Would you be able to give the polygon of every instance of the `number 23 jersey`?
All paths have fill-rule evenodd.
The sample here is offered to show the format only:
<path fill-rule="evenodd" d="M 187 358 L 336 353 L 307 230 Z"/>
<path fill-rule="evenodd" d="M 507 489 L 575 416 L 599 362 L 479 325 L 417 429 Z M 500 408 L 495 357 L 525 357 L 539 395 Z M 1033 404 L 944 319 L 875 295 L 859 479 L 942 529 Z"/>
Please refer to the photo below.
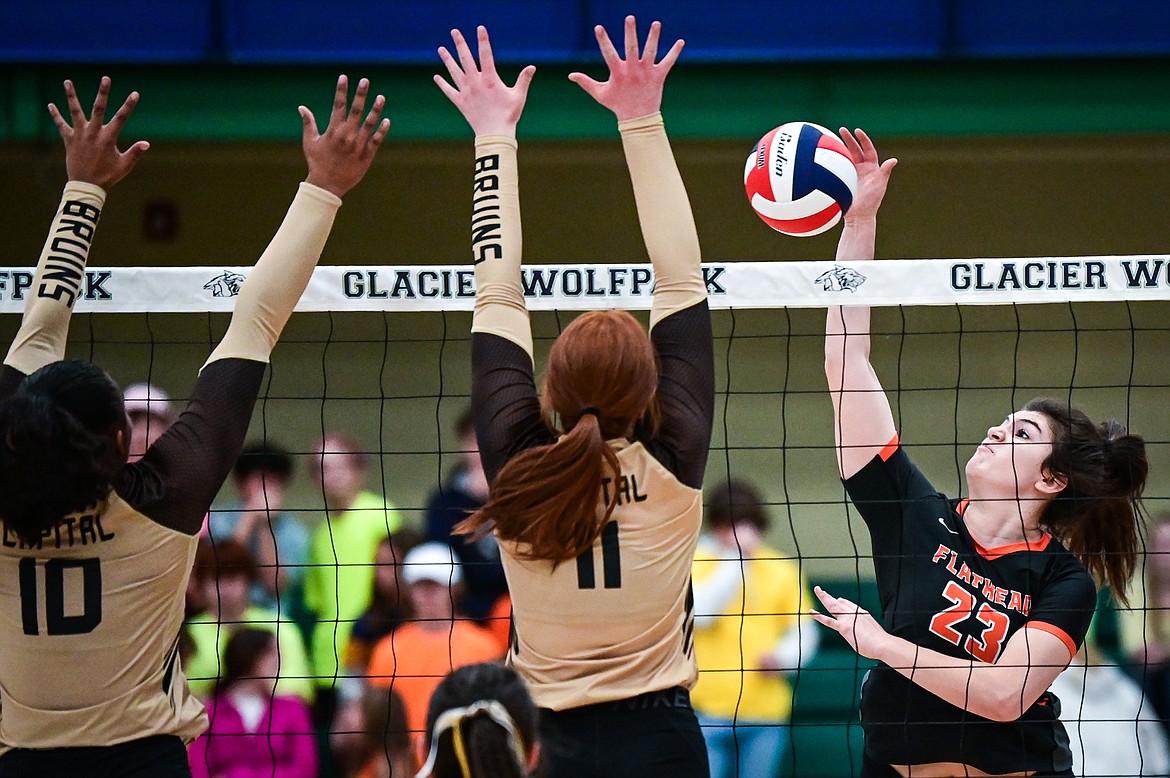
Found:
<path fill-rule="evenodd" d="M 994 664 L 1009 639 L 1021 628 L 1042 629 L 1060 638 L 1073 656 L 1083 641 L 1095 608 L 1096 590 L 1091 578 L 1079 561 L 1055 539 L 1045 533 L 1041 541 L 985 548 L 969 534 L 962 519 L 966 501 L 952 500 L 935 489 L 895 441 L 845 483 L 846 490 L 870 530 L 878 590 L 887 631 L 917 645 L 963 659 Z M 1018 721 L 993 722 L 946 702 L 881 663 L 868 676 L 863 687 L 861 708 L 868 755 L 887 764 L 966 763 L 994 774 L 1021 770 L 1060 770 L 1071 765 L 1067 737 L 1059 720 L 1059 701 L 1046 691 Z"/>

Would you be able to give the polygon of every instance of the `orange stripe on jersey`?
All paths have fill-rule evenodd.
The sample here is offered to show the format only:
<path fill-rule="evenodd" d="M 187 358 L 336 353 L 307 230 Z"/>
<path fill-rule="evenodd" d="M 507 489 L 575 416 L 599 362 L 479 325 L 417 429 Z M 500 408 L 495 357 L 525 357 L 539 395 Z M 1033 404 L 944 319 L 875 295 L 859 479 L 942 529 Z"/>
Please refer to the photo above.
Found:
<path fill-rule="evenodd" d="M 984 547 L 973 539 L 976 550 L 983 558 L 991 561 L 1015 552 L 1039 552 L 1046 549 L 1052 539 L 1051 535 L 1044 533 L 1041 539 L 1035 542 L 1026 541 L 989 548 Z"/>
<path fill-rule="evenodd" d="M 1070 658 L 1076 655 L 1078 649 L 1075 643 L 1069 635 L 1062 629 L 1054 625 L 1038 621 L 1030 621 L 1025 623 L 1024 627 L 1038 629 L 1051 634 L 1057 637 L 1063 642 L 1070 653 Z"/>
<path fill-rule="evenodd" d="M 900 445 L 899 437 L 896 433 L 891 441 L 879 452 L 879 456 L 883 462 L 888 461 L 898 449 Z"/>

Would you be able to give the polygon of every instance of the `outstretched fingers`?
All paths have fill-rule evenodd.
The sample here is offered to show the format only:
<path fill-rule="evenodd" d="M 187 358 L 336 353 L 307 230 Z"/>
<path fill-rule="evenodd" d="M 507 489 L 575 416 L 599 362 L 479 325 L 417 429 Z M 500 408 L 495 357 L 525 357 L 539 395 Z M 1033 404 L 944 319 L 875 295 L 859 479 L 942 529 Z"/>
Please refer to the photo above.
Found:
<path fill-rule="evenodd" d="M 362 128 L 366 135 L 372 137 L 376 130 L 375 128 L 384 123 L 388 126 L 389 120 L 379 121 L 386 104 L 386 99 L 384 95 L 378 94 L 375 98 L 370 111 L 363 123 Z"/>
<path fill-rule="evenodd" d="M 604 61 L 611 71 L 621 62 L 621 58 L 607 32 L 603 26 L 597 25 L 595 28 L 595 34 Z"/>
<path fill-rule="evenodd" d="M 860 144 L 850 131 L 845 127 L 839 127 L 839 135 L 846 147 L 855 164 L 862 162 L 864 158 L 864 152 Z"/>
<path fill-rule="evenodd" d="M 347 75 L 343 74 L 339 76 L 336 87 L 330 117 L 329 126 L 334 127 L 341 123 L 345 117 L 348 94 L 348 80 Z"/>
<path fill-rule="evenodd" d="M 479 58 L 479 65 L 482 72 L 495 72 L 494 54 L 493 53 L 488 33 L 484 25 L 477 26 L 477 39 Z"/>
<path fill-rule="evenodd" d="M 347 121 L 351 124 L 355 125 L 360 124 L 365 110 L 366 101 L 370 85 L 368 79 L 362 77 L 358 83 L 349 111 Z"/>
<path fill-rule="evenodd" d="M 465 74 L 477 72 L 479 69 L 467 43 L 461 31 L 457 29 L 453 29 L 451 33 L 460 65 Z"/>
<path fill-rule="evenodd" d="M 302 119 L 303 129 L 303 136 L 306 140 L 318 138 L 320 135 L 315 117 L 311 110 L 306 106 L 302 105 L 298 107 L 298 111 Z"/>
<path fill-rule="evenodd" d="M 104 121 L 110 89 L 111 81 L 109 77 L 102 77 L 94 102 L 91 112 L 91 122 L 100 127 Z"/>
<path fill-rule="evenodd" d="M 636 20 L 634 16 L 629 15 L 625 18 L 624 28 L 625 57 L 627 61 L 633 61 L 640 58 L 639 51 L 639 42 L 637 32 Z"/>
<path fill-rule="evenodd" d="M 672 46 L 656 67 L 663 71 L 663 77 L 668 74 L 678 59 L 685 45 L 685 41 L 679 38 Z"/>
<path fill-rule="evenodd" d="M 645 47 L 642 53 L 641 59 L 645 62 L 654 63 L 657 57 L 657 53 L 661 30 L 661 23 L 656 20 L 651 23 Z"/>

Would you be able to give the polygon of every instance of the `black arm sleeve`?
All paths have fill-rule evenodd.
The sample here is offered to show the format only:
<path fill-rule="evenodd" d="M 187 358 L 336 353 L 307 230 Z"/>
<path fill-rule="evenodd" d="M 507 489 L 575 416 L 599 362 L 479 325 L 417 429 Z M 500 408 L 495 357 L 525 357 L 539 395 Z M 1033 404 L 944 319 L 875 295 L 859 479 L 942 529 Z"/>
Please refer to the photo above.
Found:
<path fill-rule="evenodd" d="M 658 396 L 660 423 L 657 438 L 648 438 L 641 429 L 634 436 L 643 442 L 647 449 L 684 484 L 697 489 L 701 488 L 708 459 L 714 412 L 714 364 L 712 327 L 708 304 L 705 300 L 668 316 L 657 323 L 650 333 L 660 361 Z"/>
<path fill-rule="evenodd" d="M 124 468 L 114 489 L 137 510 L 162 525 L 192 535 L 199 532 L 208 509 L 234 464 L 243 445 L 266 366 L 264 362 L 235 358 L 224 358 L 208 364 L 202 371 L 195 385 L 190 402 L 178 419 L 147 452 L 143 459 Z"/>
<path fill-rule="evenodd" d="M 487 480 L 491 484 L 510 457 L 523 449 L 555 442 L 555 437 L 543 422 L 531 358 L 522 347 L 504 337 L 486 332 L 473 332 L 472 337 L 472 406 L 478 444 Z"/>
<path fill-rule="evenodd" d="M 15 393 L 20 383 L 26 376 L 24 373 L 8 365 L 3 365 L 0 369 L 0 400 L 6 399 Z"/>

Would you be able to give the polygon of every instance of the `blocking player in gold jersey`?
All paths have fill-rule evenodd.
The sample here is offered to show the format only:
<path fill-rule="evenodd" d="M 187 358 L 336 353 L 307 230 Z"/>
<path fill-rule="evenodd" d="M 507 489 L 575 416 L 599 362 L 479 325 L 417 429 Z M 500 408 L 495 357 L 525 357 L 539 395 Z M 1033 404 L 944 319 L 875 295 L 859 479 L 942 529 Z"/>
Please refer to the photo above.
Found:
<path fill-rule="evenodd" d="M 633 17 L 626 18 L 624 58 L 600 26 L 595 30 L 610 77 L 601 83 L 577 73 L 569 77 L 617 117 L 645 242 L 656 276 L 649 335 L 631 314 L 617 310 L 589 312 L 572 321 L 551 348 L 542 398 L 535 387 L 532 338 L 521 286 L 521 244 L 515 131 L 534 71 L 529 65 L 510 88 L 497 75 L 486 30 L 478 29 L 479 65 L 459 32 L 453 33 L 457 58 L 440 49 L 453 84 L 435 77 L 476 133 L 472 244 L 478 293 L 472 329 L 472 401 L 481 453 L 491 485 L 488 503 L 457 530 L 498 535 L 513 605 L 514 635 L 508 661 L 527 682 L 542 713 L 541 733 L 550 776 L 708 776 L 705 745 L 687 693 L 696 680 L 690 571 L 701 521 L 701 487 L 711 435 L 714 387 L 711 324 L 691 209 L 659 113 L 665 79 L 683 47 L 680 40 L 656 63 L 660 26 L 655 22 L 641 51 Z"/>
<path fill-rule="evenodd" d="M 203 518 L 239 453 L 271 350 L 316 265 L 343 195 L 361 180 L 388 128 L 382 95 L 363 119 L 370 84 L 363 78 L 349 107 L 345 76 L 338 83 L 328 129 L 320 135 L 313 114 L 302 106 L 303 145 L 309 171 L 277 233 L 241 289 L 229 329 L 200 372 L 186 409 L 141 460 L 128 464 L 129 427 L 121 390 L 104 370 L 85 361 L 63 359 L 71 310 L 82 289 L 86 259 L 108 189 L 127 174 L 148 146 L 141 142 L 120 153 L 116 141 L 139 96 L 133 92 L 107 125 L 103 123 L 111 83 L 103 78 L 91 116 L 87 118 L 70 83 L 65 82 L 70 121 L 49 107 L 65 144 L 69 181 L 40 259 L 19 331 L 0 372 L 0 686 L 0 776 L 190 776 L 185 745 L 206 727 L 203 706 L 190 694 L 177 655 L 185 589 Z"/>

